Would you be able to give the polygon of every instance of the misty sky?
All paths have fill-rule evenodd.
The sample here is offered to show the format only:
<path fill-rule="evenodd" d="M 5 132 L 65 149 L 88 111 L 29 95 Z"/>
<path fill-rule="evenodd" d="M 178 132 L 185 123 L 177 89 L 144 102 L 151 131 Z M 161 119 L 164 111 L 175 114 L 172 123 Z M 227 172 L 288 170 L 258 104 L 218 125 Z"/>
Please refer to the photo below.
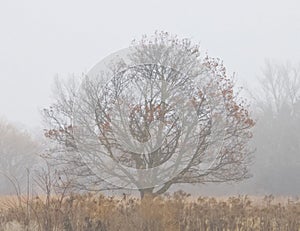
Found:
<path fill-rule="evenodd" d="M 260 0 L 244 1 L 189 1 L 159 0 L 88 1 L 53 0 L 49 1 L 35 0 L 18 1 L 10 0 L 0 0 L 0 115 L 13 122 L 17 122 L 29 127 L 39 126 L 41 120 L 39 110 L 49 105 L 51 101 L 51 92 L 53 77 L 57 74 L 62 77 L 66 77 L 71 74 L 80 74 L 87 71 L 96 63 L 111 53 L 128 46 L 133 38 L 140 38 L 142 34 L 151 34 L 156 30 L 164 30 L 182 37 L 188 37 L 201 44 L 202 50 L 212 56 L 222 58 L 229 71 L 237 73 L 237 78 L 248 82 L 256 78 L 260 73 L 260 68 L 266 58 L 274 59 L 280 62 L 291 61 L 295 63 L 300 63 L 300 1 L 295 0 L 277 1 L 264 1 Z"/>

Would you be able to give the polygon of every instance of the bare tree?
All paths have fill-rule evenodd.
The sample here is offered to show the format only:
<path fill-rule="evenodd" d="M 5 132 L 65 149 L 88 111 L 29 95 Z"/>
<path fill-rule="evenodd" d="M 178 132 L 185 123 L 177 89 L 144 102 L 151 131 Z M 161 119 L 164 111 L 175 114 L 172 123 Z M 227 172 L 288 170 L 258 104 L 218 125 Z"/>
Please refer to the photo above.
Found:
<path fill-rule="evenodd" d="M 271 61 L 267 61 L 262 69 L 262 76 L 259 80 L 260 84 L 259 93 L 255 97 L 259 108 L 264 111 L 268 110 L 269 113 L 277 114 L 284 110 L 291 110 L 291 114 L 299 102 L 300 92 L 300 66 L 292 65 L 291 63 L 281 64 L 272 63 Z"/>
<path fill-rule="evenodd" d="M 252 136 L 251 131 L 254 123 L 249 114 L 245 101 L 234 92 L 234 85 L 231 77 L 227 76 L 225 67 L 220 60 L 201 56 L 198 45 L 193 45 L 189 39 L 180 39 L 162 31 L 149 38 L 145 36 L 141 41 L 134 41 L 126 58 L 112 61 L 106 70 L 88 74 L 79 81 L 74 80 L 67 83 L 57 82 L 56 100 L 50 108 L 44 110 L 44 117 L 49 126 L 46 130 L 46 136 L 59 145 L 49 155 L 73 174 L 84 189 L 97 189 L 134 188 L 139 190 L 142 198 L 146 193 L 154 196 L 166 192 L 173 184 L 238 181 L 249 177 L 248 168 L 251 152 L 247 145 Z"/>
<path fill-rule="evenodd" d="M 20 193 L 22 190 L 22 186 L 27 186 L 21 182 L 26 182 L 27 169 L 30 169 L 34 164 L 36 159 L 35 156 L 38 150 L 38 145 L 31 137 L 28 133 L 19 129 L 15 126 L 9 123 L 4 120 L 0 121 L 0 186 L 1 184 L 0 191 L 1 193 L 16 192 L 14 188 L 17 184 L 20 188 L 17 191 Z"/>
<path fill-rule="evenodd" d="M 300 189 L 299 179 L 298 174 L 300 166 L 300 157 L 299 153 L 300 147 L 300 128 L 299 124 L 300 118 L 300 66 L 289 63 L 283 64 L 267 61 L 264 65 L 258 87 L 256 89 L 257 94 L 255 96 L 253 105 L 256 106 L 256 115 L 258 119 L 257 124 L 254 130 L 254 144 L 257 149 L 255 157 L 255 164 L 252 169 L 256 173 L 254 178 L 256 187 L 263 193 L 275 193 L 288 195 L 293 194 L 297 195 Z"/>

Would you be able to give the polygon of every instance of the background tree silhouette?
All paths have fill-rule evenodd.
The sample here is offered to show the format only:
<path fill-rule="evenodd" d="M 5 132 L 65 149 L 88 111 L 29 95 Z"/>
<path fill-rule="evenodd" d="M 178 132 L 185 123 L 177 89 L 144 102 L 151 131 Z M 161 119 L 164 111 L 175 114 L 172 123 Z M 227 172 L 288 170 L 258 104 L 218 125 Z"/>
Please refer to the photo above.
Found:
<path fill-rule="evenodd" d="M 300 128 L 299 124 L 300 118 L 300 66 L 294 65 L 290 63 L 282 64 L 278 64 L 274 62 L 267 61 L 263 68 L 259 86 L 254 97 L 255 106 L 258 119 L 257 124 L 254 130 L 254 144 L 257 148 L 255 160 L 255 164 L 253 170 L 256 174 L 255 181 L 256 186 L 262 193 L 295 194 L 299 192 L 300 188 L 299 180 L 298 174 L 300 166 L 300 157 L 299 153 L 300 145 Z"/>
<path fill-rule="evenodd" d="M 39 146 L 37 142 L 25 131 L 23 131 L 17 127 L 4 120 L 0 120 L 0 193 L 6 194 L 11 193 L 19 193 L 24 192 L 27 183 L 26 178 L 27 169 L 31 169 L 37 161 L 37 154 Z"/>

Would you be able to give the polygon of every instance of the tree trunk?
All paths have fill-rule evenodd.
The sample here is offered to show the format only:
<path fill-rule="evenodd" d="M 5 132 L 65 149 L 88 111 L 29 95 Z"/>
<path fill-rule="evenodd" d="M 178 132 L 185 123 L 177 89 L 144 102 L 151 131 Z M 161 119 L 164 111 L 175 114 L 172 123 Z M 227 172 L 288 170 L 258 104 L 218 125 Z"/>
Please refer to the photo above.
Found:
<path fill-rule="evenodd" d="M 157 195 L 153 192 L 154 188 L 147 188 L 145 189 L 139 189 L 141 199 L 148 198 L 153 198 Z"/>

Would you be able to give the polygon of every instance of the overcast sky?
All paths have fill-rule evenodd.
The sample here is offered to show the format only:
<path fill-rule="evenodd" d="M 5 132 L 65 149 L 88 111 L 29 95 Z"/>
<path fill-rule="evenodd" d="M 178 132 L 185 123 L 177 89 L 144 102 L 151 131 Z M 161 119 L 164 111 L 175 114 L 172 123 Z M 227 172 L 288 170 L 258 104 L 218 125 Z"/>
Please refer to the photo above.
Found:
<path fill-rule="evenodd" d="M 237 73 L 237 78 L 243 81 L 250 81 L 256 78 L 259 74 L 265 58 L 270 58 L 282 62 L 290 60 L 296 63 L 300 61 L 300 0 L 273 1 L 254 0 L 250 1 L 238 1 L 229 0 L 209 1 L 141 0 L 78 1 L 56 0 L 47 1 L 37 0 L 0 0 L 0 114 L 13 122 L 17 122 L 29 127 L 39 126 L 41 121 L 39 111 L 50 104 L 51 87 L 55 74 L 65 77 L 72 73 L 79 74 L 88 70 L 96 63 L 111 53 L 128 46 L 133 38 L 140 38 L 142 34 L 151 34 L 156 30 L 164 30 L 182 37 L 188 37 L 201 44 L 202 50 L 212 56 L 221 58 L 230 71 Z"/>

